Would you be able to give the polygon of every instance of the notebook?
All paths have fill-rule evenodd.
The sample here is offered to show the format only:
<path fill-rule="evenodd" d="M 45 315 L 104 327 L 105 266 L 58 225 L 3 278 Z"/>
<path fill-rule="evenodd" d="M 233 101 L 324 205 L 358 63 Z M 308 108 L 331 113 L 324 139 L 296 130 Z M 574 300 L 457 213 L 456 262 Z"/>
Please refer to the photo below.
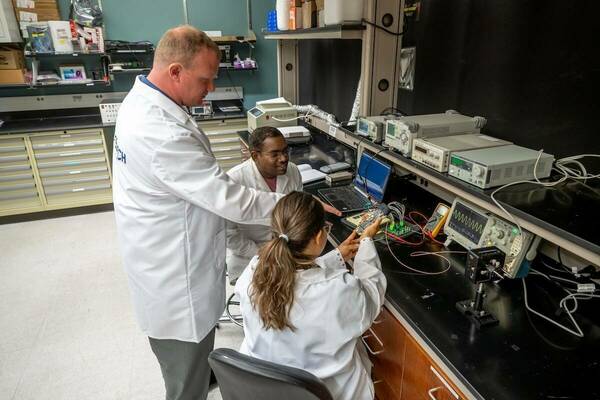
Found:
<path fill-rule="evenodd" d="M 302 183 L 304 184 L 320 180 L 325 178 L 326 174 L 318 170 L 314 169 L 308 164 L 301 164 L 297 166 L 300 172 L 302 179 Z"/>

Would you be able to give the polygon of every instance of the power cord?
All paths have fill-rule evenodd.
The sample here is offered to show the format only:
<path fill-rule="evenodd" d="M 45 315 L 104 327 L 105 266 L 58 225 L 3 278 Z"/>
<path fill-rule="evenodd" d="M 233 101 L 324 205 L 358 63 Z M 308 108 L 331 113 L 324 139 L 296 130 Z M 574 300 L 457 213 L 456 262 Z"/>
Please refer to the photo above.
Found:
<path fill-rule="evenodd" d="M 537 175 L 537 170 L 540 159 L 543 153 L 543 149 L 541 149 L 537 157 L 533 170 L 534 180 L 512 182 L 495 189 L 490 196 L 495 205 L 503 211 L 514 224 L 518 227 L 519 235 L 523 234 L 522 228 L 514 216 L 505 209 L 497 200 L 495 196 L 498 192 L 508 187 L 525 183 L 540 185 L 546 187 L 552 187 L 563 182 L 569 178 L 586 180 L 600 177 L 600 174 L 591 175 L 587 173 L 585 166 L 580 162 L 578 160 L 585 157 L 600 157 L 600 154 L 585 154 L 563 158 L 556 161 L 553 169 L 561 173 L 562 175 L 559 179 L 553 182 L 544 182 L 540 181 Z M 579 166 L 580 170 L 576 170 L 566 166 L 574 163 Z"/>
<path fill-rule="evenodd" d="M 375 27 L 384 31 L 389 34 L 396 36 L 402 36 L 405 32 L 406 31 L 399 32 L 395 32 L 388 29 L 387 28 L 367 20 L 363 18 L 362 21 L 362 22 Z"/>
<path fill-rule="evenodd" d="M 525 278 L 521 278 L 522 282 L 526 309 L 539 317 L 572 334 L 578 337 L 584 337 L 584 334 L 572 315 L 578 308 L 578 300 L 588 300 L 594 298 L 600 298 L 600 296 L 592 293 L 580 293 L 564 287 L 559 283 L 560 288 L 568 294 L 560 300 L 559 307 L 566 312 L 576 330 L 574 330 L 561 324 L 537 311 L 529 307 L 527 287 Z M 578 282 L 568 279 L 552 275 L 545 274 L 532 268 L 531 273 L 542 276 L 551 281 L 554 279 L 576 285 L 578 285 Z M 568 300 L 573 301 L 573 306 L 571 309 L 566 305 Z M 598 291 L 594 288 L 594 292 Z"/>

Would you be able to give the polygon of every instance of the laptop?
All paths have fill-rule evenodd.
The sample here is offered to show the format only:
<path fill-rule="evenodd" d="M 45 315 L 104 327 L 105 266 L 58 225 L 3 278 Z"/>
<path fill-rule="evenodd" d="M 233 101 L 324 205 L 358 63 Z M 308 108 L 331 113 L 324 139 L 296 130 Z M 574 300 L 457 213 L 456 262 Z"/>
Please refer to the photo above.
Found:
<path fill-rule="evenodd" d="M 318 190 L 319 195 L 332 206 L 344 213 L 366 210 L 374 206 L 370 198 L 378 202 L 382 202 L 385 191 L 392 169 L 390 165 L 376 159 L 363 151 L 359 164 L 356 176 L 352 184 L 344 186 L 322 189 Z"/>

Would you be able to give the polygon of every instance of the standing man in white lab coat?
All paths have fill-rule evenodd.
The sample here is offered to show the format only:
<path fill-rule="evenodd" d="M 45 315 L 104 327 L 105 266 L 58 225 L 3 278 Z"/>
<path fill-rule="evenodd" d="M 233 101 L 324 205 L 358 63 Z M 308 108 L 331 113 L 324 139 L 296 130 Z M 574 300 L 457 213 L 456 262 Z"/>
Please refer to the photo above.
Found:
<path fill-rule="evenodd" d="M 214 90 L 213 80 L 217 74 L 220 57 L 218 46 L 202 32 L 190 26 L 180 26 L 166 32 L 156 47 L 153 68 L 147 77 L 139 76 L 120 108 L 116 125 L 114 145 L 114 206 L 123 264 L 127 273 L 137 320 L 160 364 L 165 383 L 167 400 L 206 399 L 210 373 L 207 358 L 213 347 L 215 325 L 224 309 L 225 291 L 226 220 L 269 225 L 271 211 L 281 195 L 244 187 L 232 181 L 218 166 L 207 138 L 184 107 L 200 104 L 207 93 Z"/>

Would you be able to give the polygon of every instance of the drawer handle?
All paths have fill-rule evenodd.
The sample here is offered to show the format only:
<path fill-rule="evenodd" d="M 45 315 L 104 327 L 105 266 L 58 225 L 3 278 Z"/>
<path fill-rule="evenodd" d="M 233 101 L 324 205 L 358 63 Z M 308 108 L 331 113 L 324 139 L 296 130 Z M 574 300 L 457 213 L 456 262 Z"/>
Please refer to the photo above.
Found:
<path fill-rule="evenodd" d="M 435 393 L 442 388 L 440 387 L 436 387 L 429 390 L 428 389 L 428 394 L 431 400 L 437 400 L 437 399 L 434 394 Z"/>
<path fill-rule="evenodd" d="M 456 392 L 441 375 L 431 364 L 430 366 L 431 371 L 436 375 L 436 376 L 440 381 L 453 396 L 455 398 L 458 400 L 460 399 L 459 395 Z"/>
<path fill-rule="evenodd" d="M 379 324 L 383 322 L 385 318 L 384 314 L 383 313 L 383 308 L 380 312 L 380 314 L 378 316 L 379 319 L 375 319 L 373 322 L 374 325 Z"/>
<path fill-rule="evenodd" d="M 361 336 L 361 339 L 366 347 L 368 352 L 372 355 L 377 355 L 383 353 L 384 349 L 384 346 L 382 342 L 377 336 L 371 329 L 367 329 L 370 333 L 370 335 Z M 381 347 L 381 350 L 377 351 L 373 351 L 368 344 L 365 338 L 372 337 L 370 336 L 374 337 Z"/>

